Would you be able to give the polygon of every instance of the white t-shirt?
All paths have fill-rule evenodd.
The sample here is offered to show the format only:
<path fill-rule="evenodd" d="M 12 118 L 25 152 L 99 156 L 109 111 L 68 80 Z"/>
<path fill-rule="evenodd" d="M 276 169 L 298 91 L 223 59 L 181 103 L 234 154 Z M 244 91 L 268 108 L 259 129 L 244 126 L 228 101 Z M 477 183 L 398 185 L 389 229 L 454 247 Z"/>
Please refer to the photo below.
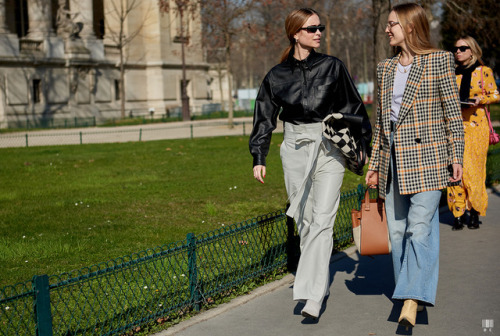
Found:
<path fill-rule="evenodd" d="M 390 121 L 397 122 L 400 109 L 406 84 L 411 68 L 412 64 L 406 65 L 408 66 L 403 66 L 398 62 L 397 66 L 396 73 L 394 80 L 393 92 L 393 96 L 391 104 L 391 112 Z"/>

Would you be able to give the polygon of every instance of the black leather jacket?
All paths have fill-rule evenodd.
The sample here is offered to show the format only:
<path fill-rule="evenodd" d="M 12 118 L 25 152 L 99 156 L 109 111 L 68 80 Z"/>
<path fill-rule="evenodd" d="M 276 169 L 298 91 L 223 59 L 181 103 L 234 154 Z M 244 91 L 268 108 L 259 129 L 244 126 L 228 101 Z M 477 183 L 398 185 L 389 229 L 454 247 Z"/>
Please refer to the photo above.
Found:
<path fill-rule="evenodd" d="M 363 102 L 354 84 L 343 63 L 335 57 L 317 53 L 313 50 L 305 60 L 297 61 L 290 52 L 287 60 L 277 65 L 271 69 L 262 82 L 255 104 L 253 127 L 249 143 L 250 152 L 253 156 L 253 165 L 265 165 L 265 159 L 268 153 L 270 144 L 272 131 L 276 128 L 278 113 L 281 120 L 295 124 L 300 124 L 320 122 L 329 114 L 334 112 L 358 114 L 363 116 L 362 128 L 351 129 L 351 134 L 357 139 L 364 142 L 370 156 L 371 126 Z"/>

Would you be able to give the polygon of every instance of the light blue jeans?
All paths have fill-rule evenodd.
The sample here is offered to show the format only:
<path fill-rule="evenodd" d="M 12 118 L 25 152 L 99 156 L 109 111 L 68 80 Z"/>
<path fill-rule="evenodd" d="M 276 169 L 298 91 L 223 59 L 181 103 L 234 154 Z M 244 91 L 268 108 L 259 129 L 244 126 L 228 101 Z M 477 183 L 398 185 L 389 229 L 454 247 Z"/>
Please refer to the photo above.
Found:
<path fill-rule="evenodd" d="M 429 191 L 406 195 L 400 195 L 399 190 L 397 172 L 393 169 L 395 165 L 391 156 L 391 165 L 392 180 L 388 187 L 388 191 L 386 195 L 386 212 L 389 232 L 392 248 L 392 254 L 395 282 L 396 286 L 392 298 L 396 299 L 414 299 L 428 305 L 435 305 L 439 268 L 439 203 L 441 196 L 441 190 Z"/>

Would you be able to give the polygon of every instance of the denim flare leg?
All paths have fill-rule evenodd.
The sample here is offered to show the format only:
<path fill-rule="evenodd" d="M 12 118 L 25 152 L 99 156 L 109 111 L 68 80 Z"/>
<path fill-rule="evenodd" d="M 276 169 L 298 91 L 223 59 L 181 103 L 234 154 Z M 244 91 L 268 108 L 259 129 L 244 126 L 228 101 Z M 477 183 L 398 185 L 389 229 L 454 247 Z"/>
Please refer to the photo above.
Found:
<path fill-rule="evenodd" d="M 333 227 L 340 200 L 340 191 L 345 169 L 345 159 L 339 150 L 332 145 L 331 141 L 322 137 L 322 128 L 321 123 L 298 125 L 285 123 L 284 140 L 280 149 L 280 153 L 284 170 L 285 184 L 291 203 L 293 198 L 298 205 L 293 217 L 296 222 L 300 238 L 301 255 L 295 277 L 293 295 L 293 300 L 313 300 L 321 304 L 328 290 L 329 284 L 329 266 L 333 245 Z"/>
<path fill-rule="evenodd" d="M 395 288 L 392 299 L 414 299 L 428 305 L 435 305 L 439 268 L 439 203 L 441 196 L 441 191 L 437 190 L 405 195 L 399 194 L 398 175 L 395 166 L 393 150 L 391 161 L 391 172 L 392 180 L 389 184 L 386 199 L 386 211 L 389 231 L 392 248 L 392 254 L 395 282 Z"/>

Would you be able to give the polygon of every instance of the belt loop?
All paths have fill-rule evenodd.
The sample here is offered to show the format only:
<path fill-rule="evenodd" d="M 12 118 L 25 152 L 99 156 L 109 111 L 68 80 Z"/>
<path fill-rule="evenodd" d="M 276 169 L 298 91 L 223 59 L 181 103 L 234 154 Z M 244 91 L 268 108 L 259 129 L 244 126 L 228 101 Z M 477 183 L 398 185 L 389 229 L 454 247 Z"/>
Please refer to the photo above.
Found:
<path fill-rule="evenodd" d="M 390 122 L 391 128 L 391 132 L 394 132 L 396 128 L 396 122 L 395 122 L 391 120 Z"/>

